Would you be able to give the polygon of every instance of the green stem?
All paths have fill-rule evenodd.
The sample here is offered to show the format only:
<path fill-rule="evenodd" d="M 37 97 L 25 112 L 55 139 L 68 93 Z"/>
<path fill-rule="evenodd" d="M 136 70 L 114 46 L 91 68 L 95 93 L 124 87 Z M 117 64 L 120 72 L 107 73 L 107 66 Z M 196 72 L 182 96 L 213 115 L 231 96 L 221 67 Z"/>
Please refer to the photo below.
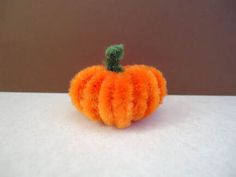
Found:
<path fill-rule="evenodd" d="M 105 59 L 104 64 L 108 71 L 109 70 L 115 72 L 121 72 L 123 71 L 123 67 L 121 66 L 120 61 L 123 58 L 124 54 L 124 46 L 123 44 L 119 44 L 117 45 L 113 45 L 108 47 L 105 52 Z"/>

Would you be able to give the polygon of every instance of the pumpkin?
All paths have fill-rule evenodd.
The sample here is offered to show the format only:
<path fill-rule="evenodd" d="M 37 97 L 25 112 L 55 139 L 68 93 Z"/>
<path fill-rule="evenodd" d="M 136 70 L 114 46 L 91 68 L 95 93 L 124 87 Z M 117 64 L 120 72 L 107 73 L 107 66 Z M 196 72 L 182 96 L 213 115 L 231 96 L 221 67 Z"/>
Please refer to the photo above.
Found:
<path fill-rule="evenodd" d="M 163 102 L 163 98 L 167 93 L 166 81 L 161 72 L 154 67 L 143 65 L 135 65 L 121 66 L 120 61 L 123 57 L 124 53 L 124 46 L 120 44 L 108 47 L 105 52 L 105 58 L 104 65 L 97 65 L 85 68 L 74 76 L 70 83 L 69 94 L 74 105 L 77 109 L 89 118 L 96 121 L 100 121 L 109 126 L 115 126 L 118 128 L 124 128 L 129 126 L 132 122 L 140 120 L 146 117 L 155 111 L 158 106 Z"/>

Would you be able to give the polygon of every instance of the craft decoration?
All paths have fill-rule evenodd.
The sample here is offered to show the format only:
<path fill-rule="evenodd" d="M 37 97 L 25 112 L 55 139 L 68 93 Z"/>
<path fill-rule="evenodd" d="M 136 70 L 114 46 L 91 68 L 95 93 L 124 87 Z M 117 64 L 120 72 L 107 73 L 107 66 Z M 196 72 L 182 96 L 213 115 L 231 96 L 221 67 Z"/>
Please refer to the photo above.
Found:
<path fill-rule="evenodd" d="M 74 76 L 70 83 L 69 94 L 74 105 L 77 109 L 89 118 L 93 120 L 100 121 L 109 126 L 115 126 L 118 128 L 127 128 L 131 123 L 142 119 L 153 113 L 162 102 L 164 97 L 167 93 L 166 81 L 162 73 L 154 67 L 143 65 L 133 65 L 121 66 L 120 61 L 124 55 L 124 47 L 121 43 L 117 45 L 113 45 L 107 48 L 105 52 L 105 58 L 104 65 L 97 65 L 85 68 Z"/>

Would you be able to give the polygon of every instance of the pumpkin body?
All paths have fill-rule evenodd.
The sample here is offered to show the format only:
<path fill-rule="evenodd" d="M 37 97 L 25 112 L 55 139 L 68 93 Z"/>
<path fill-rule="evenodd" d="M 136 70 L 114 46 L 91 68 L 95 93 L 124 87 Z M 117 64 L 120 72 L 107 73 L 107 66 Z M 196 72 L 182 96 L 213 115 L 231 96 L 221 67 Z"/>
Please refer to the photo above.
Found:
<path fill-rule="evenodd" d="M 132 121 L 136 121 L 144 118 L 156 110 L 156 109 L 163 100 L 164 96 L 167 94 L 166 81 L 161 72 L 155 68 L 143 65 L 134 65 L 124 66 L 124 71 L 116 73 L 108 70 L 103 65 L 97 65 L 86 68 L 75 75 L 70 84 L 69 94 L 73 103 L 78 110 L 90 118 L 97 121 L 101 121 L 105 124 L 111 126 L 115 126 L 119 128 L 124 128 L 129 126 Z"/>

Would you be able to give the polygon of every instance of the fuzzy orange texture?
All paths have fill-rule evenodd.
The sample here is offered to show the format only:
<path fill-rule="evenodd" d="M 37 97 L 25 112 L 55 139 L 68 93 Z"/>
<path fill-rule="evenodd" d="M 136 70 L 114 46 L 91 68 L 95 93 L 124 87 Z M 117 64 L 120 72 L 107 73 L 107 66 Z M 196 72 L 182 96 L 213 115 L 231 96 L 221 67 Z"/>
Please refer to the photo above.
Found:
<path fill-rule="evenodd" d="M 142 65 L 130 65 L 124 67 L 124 72 L 120 72 L 118 73 L 107 70 L 103 65 L 97 65 L 86 68 L 75 75 L 70 84 L 69 94 L 73 103 L 78 110 L 93 120 L 101 121 L 105 124 L 111 126 L 115 126 L 118 128 L 124 128 L 129 126 L 132 121 L 140 120 L 155 111 L 155 110 L 162 102 L 164 97 L 167 93 L 166 81 L 161 72 L 153 67 Z"/>

